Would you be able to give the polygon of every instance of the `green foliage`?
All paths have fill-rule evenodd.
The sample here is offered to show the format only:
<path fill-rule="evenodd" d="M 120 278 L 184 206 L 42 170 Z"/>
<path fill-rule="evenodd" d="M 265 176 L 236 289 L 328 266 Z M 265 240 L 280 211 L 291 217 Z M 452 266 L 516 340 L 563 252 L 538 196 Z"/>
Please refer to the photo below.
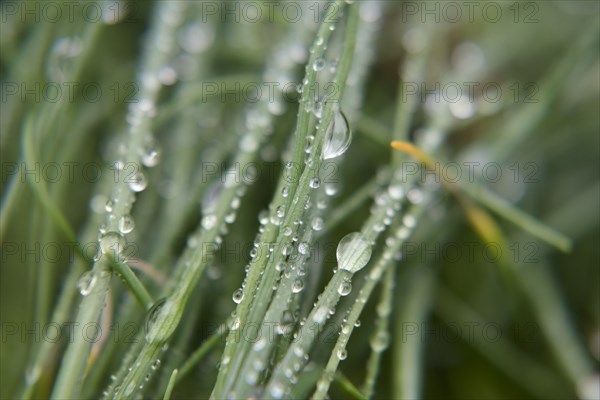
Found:
<path fill-rule="evenodd" d="M 448 2 L 310 1 L 2 2 L 1 71 L 2 242 L 1 297 L 2 346 L 0 398 L 406 398 L 597 398 L 600 380 L 594 360 L 600 358 L 598 249 L 599 229 L 599 8 L 595 2 Z"/>

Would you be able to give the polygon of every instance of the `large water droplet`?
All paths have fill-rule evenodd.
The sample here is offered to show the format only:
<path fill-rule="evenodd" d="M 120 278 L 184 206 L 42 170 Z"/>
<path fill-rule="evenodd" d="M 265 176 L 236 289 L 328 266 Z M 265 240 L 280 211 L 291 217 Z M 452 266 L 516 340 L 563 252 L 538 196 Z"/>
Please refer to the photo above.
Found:
<path fill-rule="evenodd" d="M 339 360 L 345 360 L 347 357 L 347 351 L 344 349 L 339 349 L 337 352 L 337 356 Z"/>
<path fill-rule="evenodd" d="M 366 241 L 362 234 L 355 232 L 343 237 L 338 244 L 336 252 L 336 256 L 339 268 L 344 269 L 352 273 L 355 273 L 364 267 L 370 259 L 372 251 L 372 247 L 370 243 Z"/>
<path fill-rule="evenodd" d="M 324 160 L 338 157 L 345 153 L 350 145 L 352 138 L 352 133 L 347 118 L 339 109 L 334 115 L 333 119 L 328 129 L 326 136 L 322 154 Z"/>

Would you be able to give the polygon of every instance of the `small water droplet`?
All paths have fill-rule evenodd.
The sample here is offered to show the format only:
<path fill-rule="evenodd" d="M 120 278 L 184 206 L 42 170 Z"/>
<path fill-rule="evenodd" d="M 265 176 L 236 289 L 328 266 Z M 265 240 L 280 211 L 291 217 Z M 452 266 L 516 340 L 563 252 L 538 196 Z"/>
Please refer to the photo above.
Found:
<path fill-rule="evenodd" d="M 349 147 L 352 139 L 352 133 L 347 119 L 341 110 L 334 113 L 333 120 L 328 128 L 323 148 L 322 157 L 324 160 L 338 157 L 345 153 Z"/>
<path fill-rule="evenodd" d="M 388 332 L 384 331 L 379 331 L 371 337 L 370 342 L 371 347 L 373 351 L 378 352 L 383 352 L 389 345 L 389 341 L 390 341 Z"/>
<path fill-rule="evenodd" d="M 325 186 L 325 191 L 326 195 L 331 196 L 333 196 L 337 194 L 338 189 L 336 184 L 334 183 L 327 183 Z"/>
<path fill-rule="evenodd" d="M 303 255 L 307 255 L 310 251 L 310 246 L 307 242 L 303 242 L 298 245 L 298 252 Z"/>
<path fill-rule="evenodd" d="M 309 185 L 312 189 L 316 189 L 319 188 L 320 184 L 320 179 L 317 177 L 310 179 Z"/>
<path fill-rule="evenodd" d="M 82 296 L 86 296 L 90 294 L 92 290 L 95 285 L 97 279 L 95 274 L 91 270 L 83 273 L 77 282 L 77 287 L 79 291 Z"/>
<path fill-rule="evenodd" d="M 233 294 L 232 298 L 235 303 L 238 304 L 243 300 L 244 294 L 243 290 L 241 289 L 237 289 Z"/>
<path fill-rule="evenodd" d="M 103 254 L 112 254 L 118 260 L 120 255 L 121 255 L 127 244 L 125 237 L 119 233 L 115 232 L 108 232 L 101 236 L 100 241 L 100 249 Z"/>
<path fill-rule="evenodd" d="M 355 232 L 343 237 L 338 244 L 336 252 L 336 256 L 338 263 L 339 269 L 345 269 L 352 273 L 356 273 L 367 264 L 371 257 L 372 247 L 363 237 L 361 233 Z"/>
<path fill-rule="evenodd" d="M 339 360 L 345 360 L 347 357 L 347 353 L 346 349 L 339 349 L 337 352 L 337 356 Z"/>
<path fill-rule="evenodd" d="M 285 390 L 283 383 L 277 382 L 272 385 L 270 392 L 271 396 L 275 399 L 279 399 L 282 398 Z"/>
<path fill-rule="evenodd" d="M 293 293 L 298 293 L 302 291 L 304 287 L 304 283 L 302 279 L 296 279 L 293 284 L 293 285 L 292 289 Z"/>
<path fill-rule="evenodd" d="M 212 229 L 216 225 L 217 219 L 216 215 L 212 214 L 208 214 L 210 215 L 205 215 L 202 219 L 201 223 L 202 227 L 206 230 L 208 230 Z"/>
<path fill-rule="evenodd" d="M 137 171 L 133 176 L 129 178 L 128 183 L 129 188 L 133 191 L 136 192 L 141 192 L 146 189 L 147 185 L 147 182 L 144 175 L 141 171 Z"/>
<path fill-rule="evenodd" d="M 160 359 L 156 359 L 152 362 L 151 366 L 152 370 L 156 370 L 160 367 L 161 363 Z"/>
<path fill-rule="evenodd" d="M 326 63 L 324 59 L 320 57 L 316 59 L 313 64 L 313 70 L 316 71 L 320 71 L 324 68 Z"/>
<path fill-rule="evenodd" d="M 324 222 L 322 218 L 320 217 L 316 217 L 312 219 L 311 225 L 313 230 L 318 231 L 322 230 L 324 226 Z"/>
<path fill-rule="evenodd" d="M 118 228 L 120 233 L 125 234 L 132 232 L 135 227 L 135 224 L 133 218 L 129 215 L 123 215 L 119 220 L 118 224 Z"/>
<path fill-rule="evenodd" d="M 401 185 L 399 184 L 393 184 L 388 187 L 388 193 L 390 197 L 394 200 L 400 200 L 402 199 L 404 195 L 404 191 Z"/>
<path fill-rule="evenodd" d="M 114 203 L 111 199 L 110 199 L 106 201 L 105 207 L 105 211 L 110 213 L 111 212 L 113 211 Z"/>
<path fill-rule="evenodd" d="M 159 163 L 161 154 L 160 149 L 157 144 L 154 140 L 150 139 L 145 142 L 141 150 L 141 160 L 143 165 L 147 167 L 154 167 Z"/>
<path fill-rule="evenodd" d="M 343 281 L 338 288 L 338 294 L 340 294 L 340 296 L 346 296 L 351 293 L 352 287 L 351 283 L 348 281 Z"/>
<path fill-rule="evenodd" d="M 285 215 L 285 206 L 283 205 L 281 205 L 277 207 L 276 212 L 276 216 L 279 218 L 283 218 Z"/>

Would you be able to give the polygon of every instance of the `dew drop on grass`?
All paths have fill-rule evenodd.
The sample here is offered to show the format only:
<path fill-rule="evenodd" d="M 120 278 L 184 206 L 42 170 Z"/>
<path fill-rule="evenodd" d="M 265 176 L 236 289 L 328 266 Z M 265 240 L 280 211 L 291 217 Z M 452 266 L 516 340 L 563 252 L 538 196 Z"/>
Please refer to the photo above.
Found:
<path fill-rule="evenodd" d="M 232 298 L 235 303 L 238 304 L 243 300 L 244 294 L 243 290 L 241 289 L 237 289 L 233 294 Z"/>
<path fill-rule="evenodd" d="M 217 217 L 213 214 L 208 214 L 210 215 L 205 215 L 202 219 L 201 223 L 202 227 L 206 230 L 210 230 L 211 229 L 215 226 L 217 221 Z"/>
<path fill-rule="evenodd" d="M 337 352 L 337 356 L 339 360 L 345 360 L 347 357 L 347 351 L 344 349 L 339 349 Z"/>
<path fill-rule="evenodd" d="M 105 207 L 105 211 L 110 213 L 111 212 L 113 211 L 114 204 L 113 200 L 110 199 L 106 201 Z"/>
<path fill-rule="evenodd" d="M 140 157 L 141 155 L 141 160 L 143 165 L 147 167 L 154 167 L 159 163 L 160 159 L 160 149 L 157 144 L 153 139 L 148 139 L 142 147 Z"/>
<path fill-rule="evenodd" d="M 283 218 L 285 215 L 285 206 L 283 205 L 281 205 L 277 207 L 276 212 L 276 216 L 279 218 Z"/>
<path fill-rule="evenodd" d="M 404 195 L 404 191 L 401 185 L 399 184 L 391 184 L 388 189 L 388 193 L 391 199 L 396 200 L 400 200 L 402 199 Z"/>
<path fill-rule="evenodd" d="M 354 274 L 363 268 L 371 258 L 372 248 L 371 244 L 365 240 L 361 233 L 353 232 L 343 237 L 338 244 L 336 252 L 336 256 L 339 268 L 344 269 Z"/>
<path fill-rule="evenodd" d="M 151 366 L 152 370 L 156 370 L 160 367 L 161 363 L 160 359 L 156 359 L 152 362 Z"/>
<path fill-rule="evenodd" d="M 119 233 L 115 232 L 108 232 L 100 237 L 100 248 L 103 254 L 107 254 L 111 253 L 117 258 L 122 253 L 125 248 L 127 244 L 126 238 Z"/>
<path fill-rule="evenodd" d="M 310 246 L 307 242 L 303 242 L 298 245 L 298 252 L 303 255 L 307 255 L 310 251 Z"/>
<path fill-rule="evenodd" d="M 331 196 L 335 196 L 337 193 L 338 189 L 336 184 L 334 183 L 327 183 L 325 186 L 325 191 L 326 195 Z"/>
<path fill-rule="evenodd" d="M 324 160 L 331 159 L 338 157 L 345 153 L 349 147 L 352 139 L 352 133 L 347 118 L 340 109 L 334 113 L 332 122 L 328 128 L 323 149 L 322 157 Z"/>
<path fill-rule="evenodd" d="M 310 180 L 309 185 L 312 189 L 316 189 L 319 188 L 320 184 L 320 179 L 316 177 Z"/>
<path fill-rule="evenodd" d="M 351 293 L 352 287 L 352 286 L 350 282 L 348 281 L 343 281 L 338 288 L 338 294 L 341 296 L 346 296 Z"/>
<path fill-rule="evenodd" d="M 272 385 L 270 392 L 271 396 L 275 399 L 279 399 L 283 397 L 284 391 L 285 390 L 283 384 L 279 382 L 277 382 Z"/>
<path fill-rule="evenodd" d="M 146 189 L 147 185 L 147 183 L 146 179 L 144 175 L 141 171 L 137 171 L 132 177 L 128 178 L 128 185 L 131 190 L 135 192 L 141 192 Z"/>
<path fill-rule="evenodd" d="M 90 294 L 92 290 L 95 285 L 97 279 L 94 273 L 90 270 L 83 273 L 77 282 L 77 287 L 79 291 L 82 296 L 86 296 Z"/>
<path fill-rule="evenodd" d="M 416 219 L 413 215 L 409 214 L 408 214 L 404 216 L 402 220 L 403 224 L 408 228 L 413 228 L 416 224 Z"/>
<path fill-rule="evenodd" d="M 314 217 L 311 223 L 312 229 L 316 231 L 320 231 L 323 229 L 324 223 L 323 219 L 320 217 Z"/>
<path fill-rule="evenodd" d="M 302 291 L 304 287 L 304 283 L 302 279 L 296 279 L 293 284 L 292 288 L 292 292 L 294 293 L 298 293 Z"/>
<path fill-rule="evenodd" d="M 118 228 L 120 233 L 125 234 L 132 232 L 135 227 L 135 224 L 133 218 L 129 215 L 123 215 L 119 220 L 118 224 Z"/>
<path fill-rule="evenodd" d="M 320 57 L 316 59 L 313 64 L 313 70 L 316 71 L 320 71 L 324 68 L 326 63 L 324 59 Z"/>
<path fill-rule="evenodd" d="M 389 345 L 389 341 L 390 341 L 388 332 L 384 331 L 379 331 L 371 337 L 370 342 L 371 347 L 373 351 L 378 352 L 383 352 Z"/>

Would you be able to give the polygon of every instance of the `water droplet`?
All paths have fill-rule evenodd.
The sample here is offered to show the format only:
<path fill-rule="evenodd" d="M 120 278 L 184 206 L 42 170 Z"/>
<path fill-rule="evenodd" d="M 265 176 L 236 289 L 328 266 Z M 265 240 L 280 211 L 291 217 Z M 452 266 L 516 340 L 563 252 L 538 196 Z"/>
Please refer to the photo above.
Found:
<path fill-rule="evenodd" d="M 217 219 L 216 215 L 212 214 L 208 214 L 210 215 L 205 215 L 202 219 L 201 223 L 202 227 L 206 230 L 210 230 L 211 229 L 216 225 Z"/>
<path fill-rule="evenodd" d="M 313 316 L 313 321 L 318 324 L 322 324 L 326 319 L 329 313 L 328 307 L 322 306 L 318 308 Z"/>
<path fill-rule="evenodd" d="M 114 203 L 113 201 L 109 199 L 109 200 L 106 201 L 105 207 L 105 211 L 110 213 L 111 212 L 113 211 Z"/>
<path fill-rule="evenodd" d="M 151 365 L 152 370 L 156 370 L 160 367 L 161 363 L 160 359 L 157 359 L 153 361 Z"/>
<path fill-rule="evenodd" d="M 302 291 L 304 287 L 304 283 L 302 279 L 296 279 L 293 284 L 293 285 L 292 289 L 293 293 L 298 293 Z"/>
<path fill-rule="evenodd" d="M 316 177 L 310 180 L 309 185 L 312 189 L 316 189 L 319 188 L 320 184 L 320 179 Z"/>
<path fill-rule="evenodd" d="M 282 197 L 287 198 L 289 195 L 289 189 L 286 185 L 281 191 L 281 193 Z"/>
<path fill-rule="evenodd" d="M 384 331 L 378 331 L 376 334 L 371 337 L 370 342 L 371 347 L 373 351 L 378 352 L 383 352 L 389 345 L 389 341 L 390 341 L 388 332 Z"/>
<path fill-rule="evenodd" d="M 408 228 L 413 228 L 416 224 L 416 219 L 413 215 L 409 214 L 408 214 L 404 216 L 402 220 L 403 224 Z"/>
<path fill-rule="evenodd" d="M 334 183 L 327 183 L 325 186 L 325 191 L 326 195 L 331 196 L 333 196 L 337 194 L 337 185 Z"/>
<path fill-rule="evenodd" d="M 400 200 L 402 199 L 404 195 L 404 191 L 401 185 L 399 184 L 393 184 L 389 186 L 388 191 L 389 196 L 394 200 Z"/>
<path fill-rule="evenodd" d="M 95 274 L 91 270 L 83 273 L 77 282 L 77 288 L 82 296 L 86 296 L 90 294 L 92 290 L 95 285 L 97 279 Z"/>
<path fill-rule="evenodd" d="M 141 151 L 141 160 L 143 165 L 147 167 L 154 167 L 159 163 L 161 154 L 160 149 L 154 140 L 147 140 L 144 144 Z"/>
<path fill-rule="evenodd" d="M 276 216 L 279 218 L 283 218 L 285 215 L 285 206 L 283 205 L 281 205 L 277 207 L 276 212 Z"/>
<path fill-rule="evenodd" d="M 101 236 L 100 241 L 100 248 L 103 254 L 108 254 L 112 253 L 115 259 L 119 259 L 119 255 L 121 255 L 127 244 L 126 238 L 119 233 L 115 232 L 108 232 Z"/>
<path fill-rule="evenodd" d="M 346 296 L 351 293 L 352 287 L 352 286 L 350 282 L 348 281 L 343 281 L 338 288 L 338 292 L 340 295 L 341 296 Z"/>
<path fill-rule="evenodd" d="M 131 190 L 135 192 L 142 192 L 147 186 L 147 182 L 144 175 L 141 171 L 137 171 L 133 176 L 128 179 L 128 185 Z"/>
<path fill-rule="evenodd" d="M 345 153 L 349 147 L 352 139 L 352 133 L 347 119 L 341 110 L 334 113 L 333 120 L 328 128 L 323 149 L 322 157 L 324 160 L 338 157 Z"/>
<path fill-rule="evenodd" d="M 277 382 L 272 385 L 270 392 L 271 396 L 275 399 L 279 399 L 282 398 L 285 390 L 283 383 Z"/>
<path fill-rule="evenodd" d="M 303 242 L 298 245 L 298 252 L 303 255 L 307 255 L 310 251 L 310 246 L 307 242 Z"/>
<path fill-rule="evenodd" d="M 366 241 L 360 233 L 354 232 L 343 237 L 338 244 L 336 252 L 336 256 L 339 268 L 347 270 L 352 273 L 356 273 L 366 265 L 370 259 L 372 251 L 372 245 Z"/>
<path fill-rule="evenodd" d="M 408 191 L 407 196 L 408 200 L 413 204 L 416 205 L 420 204 L 423 200 L 423 194 L 421 190 L 417 188 L 413 188 Z"/>
<path fill-rule="evenodd" d="M 337 356 L 339 360 L 345 360 L 347 357 L 347 353 L 346 349 L 339 349 L 337 352 Z"/>
<path fill-rule="evenodd" d="M 313 70 L 316 71 L 320 71 L 324 68 L 326 63 L 324 59 L 320 57 L 316 59 L 313 64 Z"/>
<path fill-rule="evenodd" d="M 237 289 L 233 294 L 232 298 L 235 303 L 237 304 L 241 303 L 242 300 L 244 296 L 244 293 L 242 289 Z"/>
<path fill-rule="evenodd" d="M 123 215 L 119 220 L 118 224 L 118 228 L 120 233 L 125 234 L 130 233 L 135 228 L 135 224 L 133 218 L 129 215 Z"/>
<path fill-rule="evenodd" d="M 324 222 L 322 218 L 320 217 L 314 217 L 311 224 L 313 230 L 318 231 L 322 230 L 324 225 Z"/>

